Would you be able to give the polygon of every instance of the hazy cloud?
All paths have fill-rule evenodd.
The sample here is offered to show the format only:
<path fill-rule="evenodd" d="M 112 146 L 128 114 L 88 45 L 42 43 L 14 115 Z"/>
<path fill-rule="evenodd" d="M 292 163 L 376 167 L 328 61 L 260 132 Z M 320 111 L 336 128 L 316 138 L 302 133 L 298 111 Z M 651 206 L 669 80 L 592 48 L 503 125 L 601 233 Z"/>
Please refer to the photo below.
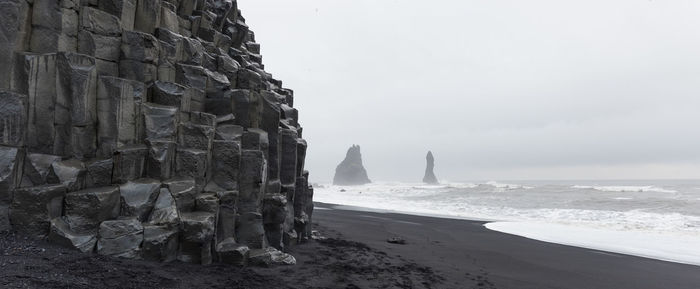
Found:
<path fill-rule="evenodd" d="M 595 0 L 583 1 L 539 0 L 420 1 L 414 0 L 240 0 L 239 6 L 261 45 L 265 67 L 296 92 L 295 106 L 299 108 L 305 136 L 310 145 L 306 163 L 314 182 L 329 181 L 350 144 L 361 144 L 366 168 L 373 180 L 421 181 L 427 149 L 434 151 L 438 178 L 456 181 L 481 179 L 688 178 L 700 176 L 700 27 L 700 1 Z"/>

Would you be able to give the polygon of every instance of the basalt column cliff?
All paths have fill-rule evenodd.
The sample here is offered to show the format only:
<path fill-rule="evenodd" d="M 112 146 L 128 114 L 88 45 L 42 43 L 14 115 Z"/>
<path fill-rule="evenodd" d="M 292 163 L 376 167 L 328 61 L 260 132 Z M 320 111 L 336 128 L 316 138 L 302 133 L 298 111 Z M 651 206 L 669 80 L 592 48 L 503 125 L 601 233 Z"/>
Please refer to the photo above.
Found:
<path fill-rule="evenodd" d="M 306 147 L 293 103 L 293 93 L 263 69 L 260 47 L 233 0 L 0 0 L 0 230 L 13 230 L 50 240 L 84 251 L 113 256 L 164 261 L 178 260 L 196 263 L 294 262 L 294 258 L 279 251 L 309 236 L 313 189 L 308 184 L 308 172 L 303 171 Z"/>

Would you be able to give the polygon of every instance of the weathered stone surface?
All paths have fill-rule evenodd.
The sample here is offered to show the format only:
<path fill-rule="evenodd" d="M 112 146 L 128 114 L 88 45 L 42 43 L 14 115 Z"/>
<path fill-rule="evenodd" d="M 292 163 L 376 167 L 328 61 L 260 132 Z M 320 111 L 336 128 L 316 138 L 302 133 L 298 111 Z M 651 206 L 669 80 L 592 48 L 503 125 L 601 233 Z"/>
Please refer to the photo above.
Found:
<path fill-rule="evenodd" d="M 24 187 L 38 186 L 47 184 L 47 178 L 54 162 L 60 162 L 62 158 L 59 156 L 42 154 L 28 153 L 24 158 L 23 174 L 21 186 Z M 13 157 L 9 157 L 8 162 Z"/>
<path fill-rule="evenodd" d="M 220 125 L 216 127 L 215 138 L 217 140 L 225 140 L 241 142 L 243 134 L 245 130 L 243 127 L 236 125 Z"/>
<path fill-rule="evenodd" d="M 58 217 L 52 219 L 50 223 L 50 232 L 48 236 L 49 240 L 63 246 L 76 249 L 84 253 L 90 252 L 94 251 L 97 240 L 97 232 L 87 233 L 78 233 L 74 232 L 63 218 Z"/>
<path fill-rule="evenodd" d="M 242 212 L 260 212 L 262 199 L 265 191 L 266 171 L 266 162 L 263 153 L 260 151 L 248 150 L 243 150 L 241 156 L 241 164 L 239 176 L 239 210 Z"/>
<path fill-rule="evenodd" d="M 225 190 L 238 190 L 238 183 L 237 181 L 240 167 L 241 153 L 240 143 L 230 140 L 216 140 L 213 142 L 212 157 L 212 181 Z"/>
<path fill-rule="evenodd" d="M 179 241 L 179 230 L 177 227 L 173 228 L 166 226 L 144 225 L 144 231 L 142 253 L 143 258 L 147 260 L 166 262 L 170 262 L 176 260 Z"/>
<path fill-rule="evenodd" d="M 200 66 L 196 66 L 183 64 L 180 63 L 176 65 L 176 82 L 184 86 L 195 88 L 200 90 L 205 91 L 207 78 L 204 68 Z"/>
<path fill-rule="evenodd" d="M 97 250 L 97 254 L 132 259 L 136 259 L 140 258 L 141 247 L 144 237 L 144 229 L 140 222 L 136 219 L 125 219 L 123 220 L 117 220 L 105 221 L 100 224 L 98 233 Z"/>
<path fill-rule="evenodd" d="M 234 265 L 239 266 L 243 266 L 247 265 L 250 252 L 250 249 L 244 245 L 238 244 L 231 238 L 219 243 L 216 247 L 217 256 L 219 261 L 226 264 Z"/>
<path fill-rule="evenodd" d="M 146 222 L 155 204 L 157 197 L 159 196 L 161 183 L 158 181 L 151 179 L 139 179 L 134 181 L 130 181 L 120 186 L 119 190 L 121 198 L 121 216 L 133 217 L 142 222 Z"/>
<path fill-rule="evenodd" d="M 30 54 L 22 53 L 17 55 L 13 85 L 13 90 L 27 95 L 28 105 L 29 109 L 27 115 L 26 140 L 25 144 L 29 151 L 37 153 L 54 154 L 53 143 L 55 137 L 54 122 L 54 114 L 56 103 L 56 54 Z"/>
<path fill-rule="evenodd" d="M 144 122 L 145 139 L 154 140 L 175 140 L 177 130 L 178 114 L 178 110 L 177 106 L 173 106 L 151 103 L 144 103 L 142 106 L 142 111 Z M 155 83 L 154 86 L 156 86 L 158 82 Z M 159 100 L 163 100 L 160 97 Z"/>
<path fill-rule="evenodd" d="M 41 237 L 47 236 L 49 232 L 51 219 L 61 216 L 63 199 L 66 194 L 66 187 L 63 185 L 45 185 L 40 186 L 16 189 L 13 194 L 12 203 L 9 210 L 11 223 L 15 230 L 34 236 Z"/>
<path fill-rule="evenodd" d="M 126 31 L 122 34 L 121 51 L 120 59 L 124 59 L 153 64 L 158 64 L 160 49 L 160 43 L 153 35 L 136 31 Z"/>
<path fill-rule="evenodd" d="M 160 23 L 161 7 L 161 1 L 145 0 L 137 0 L 134 25 L 135 30 L 151 34 L 153 34 Z"/>
<path fill-rule="evenodd" d="M 344 160 L 337 166 L 333 184 L 336 185 L 359 185 L 366 184 L 371 182 L 367 176 L 367 173 L 362 163 L 362 159 L 359 145 L 353 145 L 348 151 Z"/>
<path fill-rule="evenodd" d="M 198 193 L 195 186 L 195 181 L 191 178 L 175 178 L 167 181 L 163 183 L 164 187 L 168 188 L 177 205 L 177 208 L 180 213 L 193 211 L 195 207 L 195 199 Z"/>
<path fill-rule="evenodd" d="M 266 246 L 265 232 L 263 225 L 263 219 L 261 213 L 251 212 L 242 212 L 237 219 L 236 233 L 237 241 L 241 244 L 246 245 L 250 248 L 262 248 Z"/>
<path fill-rule="evenodd" d="M 127 146 L 116 149 L 113 159 L 114 163 L 112 180 L 116 183 L 123 183 L 143 177 L 145 174 L 145 161 L 148 151 L 147 147 L 143 145 L 130 145 L 132 146 Z"/>
<path fill-rule="evenodd" d="M 146 173 L 149 177 L 161 180 L 165 180 L 171 178 L 173 175 L 175 164 L 176 148 L 176 144 L 174 141 L 166 140 L 147 140 L 148 146 L 148 156 L 146 162 Z"/>
<path fill-rule="evenodd" d="M 94 187 L 107 186 L 112 183 L 113 159 L 106 159 L 96 160 L 90 161 L 85 164 L 87 170 L 87 174 L 85 183 L 85 187 Z"/>
<path fill-rule="evenodd" d="M 439 182 L 438 181 L 433 171 L 434 169 L 434 158 L 431 151 L 429 151 L 426 156 L 426 167 L 425 174 L 423 180 L 424 183 L 432 184 L 436 184 Z"/>
<path fill-rule="evenodd" d="M 83 189 L 85 186 L 85 180 L 87 175 L 87 171 L 83 163 L 74 159 L 69 159 L 69 160 L 53 162 L 50 167 L 47 177 L 47 182 L 51 184 L 64 184 L 69 191 L 75 191 Z"/>
<path fill-rule="evenodd" d="M 5 77 L 0 77 L 0 230 L 14 229 L 30 231 L 70 247 L 106 255 L 164 261 L 179 260 L 209 265 L 213 260 L 242 266 L 248 262 L 250 250 L 266 248 L 268 243 L 280 249 L 305 235 L 313 206 L 307 174 L 303 174 L 306 148 L 297 112 L 293 107 L 293 92 L 264 70 L 260 48 L 233 0 L 0 0 L 0 65 L 5 65 Z M 255 264 L 272 264 L 276 250 L 255 251 Z M 279 130 L 288 131 L 285 139 Z"/>
<path fill-rule="evenodd" d="M 181 234 L 182 240 L 186 242 L 199 243 L 203 244 L 211 241 L 214 235 L 215 225 L 215 214 L 208 212 L 201 212 L 189 212 L 181 214 Z"/>
<path fill-rule="evenodd" d="M 74 53 L 65 53 L 59 52 L 57 56 L 56 64 L 57 72 L 56 105 L 55 109 L 54 122 L 56 130 L 56 137 L 54 141 L 54 151 L 60 155 L 83 159 L 94 157 L 96 152 L 94 126 L 97 119 L 96 112 L 96 89 L 97 73 L 94 58 L 86 55 Z"/>
<path fill-rule="evenodd" d="M 103 221 L 115 219 L 119 216 L 120 208 L 120 200 L 119 187 L 113 186 L 108 187 L 92 188 L 66 194 L 64 207 L 66 220 L 72 230 L 79 233 L 95 231 Z"/>
<path fill-rule="evenodd" d="M 100 9 L 115 16 L 120 19 L 122 30 L 134 30 L 134 26 L 136 11 L 136 4 L 137 0 L 98 0 L 99 9 Z"/>
<path fill-rule="evenodd" d="M 251 90 L 242 89 L 232 90 L 231 98 L 232 96 L 232 101 L 233 111 L 236 116 L 236 124 L 248 128 L 258 128 L 260 124 L 259 121 L 258 107 L 260 95 L 259 94 Z"/>
<path fill-rule="evenodd" d="M 169 189 L 165 188 L 161 188 L 157 199 L 154 205 L 153 209 L 149 218 L 148 224 L 155 225 L 163 225 L 172 227 L 175 226 L 179 226 L 180 221 L 180 217 L 178 212 L 178 208 L 176 202 L 171 193 Z"/>
<path fill-rule="evenodd" d="M 213 126 L 201 125 L 197 125 L 190 122 L 185 123 L 181 123 L 179 127 L 178 140 L 178 147 L 181 148 L 194 149 L 206 151 L 210 151 L 214 137 L 215 130 Z"/>
<path fill-rule="evenodd" d="M 18 94 L 12 92 L 0 90 L 0 145 L 16 146 L 20 146 L 24 145 L 25 135 L 25 129 L 27 126 L 27 117 L 28 111 L 27 96 Z"/>
<path fill-rule="evenodd" d="M 219 199 L 215 193 L 202 193 L 204 194 L 197 195 L 195 199 L 195 210 L 201 212 L 209 212 L 218 215 L 219 205 Z"/>
<path fill-rule="evenodd" d="M 296 265 L 296 259 L 291 255 L 280 251 L 271 247 L 267 248 L 259 249 L 255 249 L 250 251 L 249 259 L 249 263 L 253 265 L 268 267 L 278 265 Z"/>
<path fill-rule="evenodd" d="M 119 36 L 122 32 L 120 20 L 115 16 L 104 11 L 90 7 L 83 7 L 80 13 L 80 29 L 97 34 L 105 36 Z"/>
<path fill-rule="evenodd" d="M 297 135 L 295 131 L 288 129 L 281 129 L 279 133 L 279 139 L 281 151 L 280 156 L 280 178 L 282 185 L 294 185 L 297 177 L 296 168 L 297 170 Z"/>
<path fill-rule="evenodd" d="M 78 53 L 89 55 L 103 60 L 114 61 L 118 61 L 120 53 L 121 37 L 115 36 L 106 36 L 94 33 L 87 30 L 81 30 L 78 34 Z"/>
<path fill-rule="evenodd" d="M 98 126 L 98 143 L 100 152 L 102 156 L 111 156 L 116 149 L 137 142 L 140 125 L 139 121 L 140 105 L 145 97 L 145 93 L 146 89 L 143 83 L 109 76 L 99 76 L 98 81 L 97 106 Z"/>
<path fill-rule="evenodd" d="M 11 76 L 13 71 L 7 71 L 15 64 L 15 51 L 26 51 L 29 46 L 30 33 L 31 27 L 31 18 L 32 10 L 30 5 L 24 0 L 6 0 L 0 2 L 0 26 L 2 30 L 1 34 L 4 36 L 0 43 L 0 51 L 4 52 L 0 54 L 0 66 L 7 70 L 5 75 L 0 78 L 0 90 L 9 90 L 11 87 Z"/>
<path fill-rule="evenodd" d="M 208 159 L 207 151 L 194 149 L 183 149 L 177 148 L 176 167 L 176 174 L 177 176 L 190 178 L 195 180 L 198 188 L 202 188 L 206 183 Z"/>

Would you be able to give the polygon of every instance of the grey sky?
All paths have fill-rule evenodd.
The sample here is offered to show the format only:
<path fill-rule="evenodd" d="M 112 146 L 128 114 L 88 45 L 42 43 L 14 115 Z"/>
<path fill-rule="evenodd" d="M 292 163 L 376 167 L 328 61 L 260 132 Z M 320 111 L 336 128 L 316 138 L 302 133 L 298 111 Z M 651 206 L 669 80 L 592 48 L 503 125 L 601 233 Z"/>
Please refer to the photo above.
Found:
<path fill-rule="evenodd" d="M 370 179 L 384 181 L 421 181 L 427 149 L 435 153 L 437 178 L 453 181 L 497 179 L 693 178 L 700 177 L 700 1 L 694 0 L 431 0 L 239 0 L 239 6 L 261 44 L 265 68 L 296 91 L 295 106 L 299 108 L 305 136 L 310 144 L 306 162 L 314 182 L 328 182 L 351 144 L 360 144 Z"/>

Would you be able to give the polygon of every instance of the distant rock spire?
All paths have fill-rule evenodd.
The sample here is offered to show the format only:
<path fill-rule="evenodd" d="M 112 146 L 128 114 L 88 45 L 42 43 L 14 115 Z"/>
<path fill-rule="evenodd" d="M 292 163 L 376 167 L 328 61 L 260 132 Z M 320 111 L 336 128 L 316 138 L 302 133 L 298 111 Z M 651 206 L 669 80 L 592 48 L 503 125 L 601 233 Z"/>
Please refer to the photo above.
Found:
<path fill-rule="evenodd" d="M 425 173 L 423 180 L 424 183 L 431 184 L 437 184 L 438 182 L 433 170 L 434 168 L 434 158 L 431 151 L 430 150 L 427 154 L 426 159 L 427 163 Z"/>
<path fill-rule="evenodd" d="M 362 158 L 359 145 L 354 145 L 348 149 L 345 159 L 337 166 L 333 182 L 334 185 L 359 185 L 366 184 L 371 182 L 367 175 L 367 173 L 362 163 Z"/>

